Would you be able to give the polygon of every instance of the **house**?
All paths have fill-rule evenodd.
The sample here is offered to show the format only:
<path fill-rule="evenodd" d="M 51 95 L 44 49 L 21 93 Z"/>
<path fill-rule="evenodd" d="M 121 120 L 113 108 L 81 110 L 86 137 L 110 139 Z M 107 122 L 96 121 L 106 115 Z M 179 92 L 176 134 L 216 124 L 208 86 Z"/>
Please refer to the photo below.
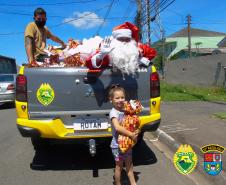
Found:
<path fill-rule="evenodd" d="M 219 54 L 226 53 L 226 48 L 191 48 L 191 56 L 195 57 L 199 56 L 214 55 Z M 173 59 L 177 59 L 180 58 L 180 59 L 184 58 L 188 58 L 189 54 L 189 52 L 187 48 L 185 49 L 183 49 L 172 56 L 169 58 Z"/>
<path fill-rule="evenodd" d="M 225 49 L 218 49 L 218 43 L 224 39 L 225 37 L 225 43 L 226 41 L 226 33 L 211 31 L 193 28 L 190 28 L 191 42 L 191 52 L 192 56 L 201 56 L 210 54 L 215 53 L 225 52 Z M 189 56 L 188 53 L 188 34 L 187 27 L 186 27 L 174 33 L 166 38 L 164 44 L 164 51 L 166 59 L 175 58 L 186 58 Z M 163 50 L 163 42 L 160 40 L 154 43 L 153 43 L 152 47 L 156 48 L 159 54 L 160 53 L 161 54 Z"/>

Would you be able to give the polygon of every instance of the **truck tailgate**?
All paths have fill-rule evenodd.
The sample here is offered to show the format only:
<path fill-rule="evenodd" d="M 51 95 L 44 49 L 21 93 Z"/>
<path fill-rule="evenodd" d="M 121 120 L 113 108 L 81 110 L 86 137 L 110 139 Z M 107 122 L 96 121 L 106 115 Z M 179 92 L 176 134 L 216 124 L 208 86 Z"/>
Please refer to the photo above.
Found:
<path fill-rule="evenodd" d="M 27 78 L 28 106 L 28 110 L 30 117 L 43 113 L 46 115 L 60 114 L 95 113 L 106 111 L 107 112 L 112 106 L 108 100 L 108 91 L 111 84 L 119 84 L 125 88 L 126 92 L 126 100 L 135 99 L 139 99 L 144 106 L 149 106 L 150 92 L 150 85 L 149 81 L 151 69 L 139 69 L 135 76 L 122 75 L 120 72 L 114 72 L 110 69 L 106 69 L 102 71 L 94 70 L 89 70 L 86 68 L 25 68 L 24 74 Z"/>

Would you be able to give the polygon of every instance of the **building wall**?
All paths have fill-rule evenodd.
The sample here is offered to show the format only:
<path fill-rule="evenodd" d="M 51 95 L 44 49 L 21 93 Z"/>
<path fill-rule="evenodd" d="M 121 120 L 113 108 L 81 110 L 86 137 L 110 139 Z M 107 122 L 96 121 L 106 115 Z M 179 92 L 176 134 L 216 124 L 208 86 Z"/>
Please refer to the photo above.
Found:
<path fill-rule="evenodd" d="M 198 47 L 201 48 L 218 48 L 217 44 L 225 37 L 223 36 L 219 36 L 217 37 L 192 37 L 191 40 L 191 48 L 196 48 L 196 47 L 195 43 L 199 42 L 203 43 Z M 177 42 L 177 46 L 176 47 L 167 57 L 167 58 L 171 58 L 170 57 L 183 49 L 186 49 L 188 44 L 188 38 L 186 37 L 171 37 L 173 38 L 168 38 L 167 37 L 166 42 L 172 42 L 176 41 Z M 171 50 L 168 48 L 166 48 L 166 50 Z M 169 52 L 165 52 L 167 53 Z"/>
<path fill-rule="evenodd" d="M 169 61 L 165 66 L 165 79 L 168 83 L 177 84 L 182 84 L 198 86 L 222 86 L 226 87 L 226 75 L 224 69 L 225 66 L 226 68 L 226 54 L 219 54 L 217 55 L 203 56 L 199 57 L 195 57 L 188 59 L 180 59 L 173 61 Z"/>

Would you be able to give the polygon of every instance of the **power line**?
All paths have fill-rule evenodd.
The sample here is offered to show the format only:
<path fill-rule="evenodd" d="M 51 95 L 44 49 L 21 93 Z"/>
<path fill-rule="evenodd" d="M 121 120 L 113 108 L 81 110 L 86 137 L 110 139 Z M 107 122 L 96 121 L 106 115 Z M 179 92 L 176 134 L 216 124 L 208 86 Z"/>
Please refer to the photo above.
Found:
<path fill-rule="evenodd" d="M 171 1 L 171 2 L 162 9 L 161 9 L 159 13 L 163 11 L 173 3 L 176 1 L 174 0 Z M 155 16 L 156 16 L 156 15 L 155 14 Z"/>
<path fill-rule="evenodd" d="M 62 26 L 63 25 L 74 21 L 77 20 L 84 18 L 87 16 L 91 15 L 94 13 L 92 12 L 89 13 L 84 15 L 76 18 L 71 19 L 68 21 L 66 21 L 62 23 L 56 24 L 57 25 L 50 26 L 50 28 Z M 110 4 L 111 5 L 107 5 L 94 11 L 95 12 L 97 12 L 101 10 L 106 8 L 107 7 L 112 5 Z"/>
<path fill-rule="evenodd" d="M 159 9 L 165 5 L 168 1 L 171 1 L 169 0 L 162 0 L 159 4 L 158 6 L 157 0 L 155 0 L 150 6 L 150 12 L 154 12 L 152 11 L 156 9 L 156 8 L 160 8 Z M 144 18 L 142 19 L 146 18 L 147 14 L 145 14 L 142 18 Z M 154 17 L 153 15 L 152 17 Z"/>
<path fill-rule="evenodd" d="M 162 11 L 165 10 L 168 6 L 170 6 L 175 0 L 171 1 L 169 4 L 166 5 L 165 7 L 163 7 L 166 4 L 166 2 L 168 2 L 168 0 L 165 0 L 164 2 L 162 1 L 162 2 L 161 1 L 159 6 L 159 10 L 158 13 L 157 13 L 152 17 L 153 20 L 155 20 L 156 16 L 161 13 Z M 163 7 L 162 10 L 161 7 Z M 158 7 L 157 7 L 158 8 Z M 160 9 L 161 9 L 161 10 Z"/>
<path fill-rule="evenodd" d="M 33 16 L 33 13 L 23 13 L 19 12 L 7 11 L 2 11 L 1 9 L 0 14 L 15 15 L 29 16 Z M 64 16 L 52 15 L 48 15 L 48 17 L 52 17 L 55 18 L 53 17 L 58 18 L 68 18 Z"/>
<path fill-rule="evenodd" d="M 0 14 L 8 14 L 11 15 L 11 14 L 15 15 L 13 14 L 17 15 L 21 15 L 24 16 L 22 15 L 29 16 L 34 15 L 32 14 L 24 13 L 10 12 L 2 12 L 1 10 Z M 111 17 L 105 18 L 110 20 L 113 19 L 122 19 L 120 20 L 127 18 L 132 18 L 134 18 L 130 16 L 130 17 L 127 15 L 128 16 L 116 17 Z M 69 18 L 65 16 L 60 16 L 48 15 L 48 17 L 63 18 Z M 99 18 L 90 17 L 88 18 L 86 19 L 101 19 L 103 18 Z M 87 13 L 86 15 L 88 15 Z"/>
<path fill-rule="evenodd" d="M 162 12 L 163 11 L 173 3 L 176 1 L 174 0 L 171 1 L 171 2 L 161 9 L 159 10 L 158 14 Z M 156 13 L 152 18 L 154 18 L 158 15 Z M 144 24 L 143 25 L 147 24 L 147 21 L 146 21 L 142 23 Z"/>
<path fill-rule="evenodd" d="M 63 5 L 77 4 L 80 3 L 88 3 L 93 2 L 98 0 L 82 0 L 84 1 L 80 0 L 82 1 L 78 1 L 64 2 L 48 3 L 36 3 L 38 4 L 34 3 L 22 4 L 18 4 L 12 3 L 14 4 L 6 3 L 1 3 L 1 6 L 6 6 L 17 7 L 21 6 L 19 7 L 27 7 L 42 6 L 48 6 Z"/>
<path fill-rule="evenodd" d="M 114 2 L 114 0 L 112 0 L 112 1 L 105 15 L 104 19 L 102 23 L 97 30 L 96 35 L 99 35 L 100 30 L 102 29 L 103 25 L 106 21 L 106 19 L 109 14 Z"/>
<path fill-rule="evenodd" d="M 81 19 L 89 15 L 93 14 L 93 12 L 86 14 L 82 16 L 75 18 L 72 19 L 68 21 L 65 21 L 65 22 L 50 26 L 48 27 L 51 28 L 58 27 L 63 25 L 74 21 L 77 20 Z M 13 35 L 23 34 L 25 32 L 12 32 L 8 33 L 0 33 L 0 36 Z M 104 9 L 109 6 L 113 6 L 111 4 L 109 5 L 110 4 L 104 6 L 104 7 L 94 10 L 94 12 L 97 12 L 103 9 Z"/>
<path fill-rule="evenodd" d="M 123 23 L 124 21 L 128 16 L 130 13 L 131 12 L 130 9 L 133 4 L 133 2 L 131 1 L 129 1 L 129 4 L 125 11 L 121 20 Z"/>
<path fill-rule="evenodd" d="M 180 13 L 177 12 L 177 11 L 169 9 L 168 9 L 165 11 L 171 12 L 181 17 L 181 21 L 183 24 L 185 16 Z"/>

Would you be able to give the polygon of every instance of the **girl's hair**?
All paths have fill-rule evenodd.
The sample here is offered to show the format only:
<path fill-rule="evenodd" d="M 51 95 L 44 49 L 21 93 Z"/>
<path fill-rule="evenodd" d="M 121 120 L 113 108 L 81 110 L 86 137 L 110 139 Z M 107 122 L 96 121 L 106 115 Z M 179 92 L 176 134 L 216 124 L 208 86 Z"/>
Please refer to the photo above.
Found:
<path fill-rule="evenodd" d="M 122 91 L 125 95 L 125 89 L 118 84 L 112 84 L 110 88 L 108 96 L 110 100 L 111 99 L 112 99 L 114 95 L 115 92 L 118 91 Z"/>

